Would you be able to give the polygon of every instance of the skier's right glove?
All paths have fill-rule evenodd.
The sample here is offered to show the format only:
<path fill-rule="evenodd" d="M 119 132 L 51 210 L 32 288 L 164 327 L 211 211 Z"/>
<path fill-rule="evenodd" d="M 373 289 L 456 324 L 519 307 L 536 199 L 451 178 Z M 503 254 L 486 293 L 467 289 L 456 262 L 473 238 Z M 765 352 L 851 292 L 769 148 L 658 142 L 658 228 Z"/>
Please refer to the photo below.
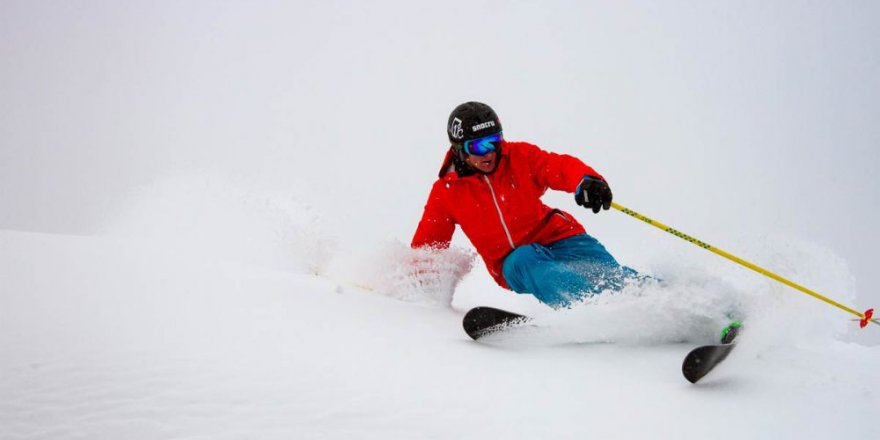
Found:
<path fill-rule="evenodd" d="M 575 199 L 577 204 L 593 211 L 594 213 L 598 213 L 602 209 L 607 210 L 610 208 L 612 200 L 612 193 L 607 183 L 602 179 L 586 175 L 579 185 L 575 193 Z"/>

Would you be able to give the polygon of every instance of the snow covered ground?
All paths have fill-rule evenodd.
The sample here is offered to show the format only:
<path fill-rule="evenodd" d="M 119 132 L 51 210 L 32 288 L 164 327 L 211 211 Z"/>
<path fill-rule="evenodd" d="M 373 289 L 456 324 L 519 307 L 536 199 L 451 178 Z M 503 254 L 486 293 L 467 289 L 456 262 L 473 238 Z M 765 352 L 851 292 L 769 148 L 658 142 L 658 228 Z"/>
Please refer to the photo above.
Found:
<path fill-rule="evenodd" d="M 638 289 L 638 295 L 555 313 L 526 298 L 485 288 L 481 271 L 462 281 L 449 308 L 449 285 L 420 292 L 398 279 L 366 276 L 349 257 L 322 276 L 289 255 L 287 270 L 249 259 L 246 251 L 207 254 L 184 240 L 75 236 L 0 231 L 0 422 L 2 439 L 315 438 L 802 438 L 872 437 L 878 402 L 880 349 L 833 339 L 840 313 L 817 314 L 814 303 L 765 287 L 772 301 L 748 297 L 776 316 L 757 313 L 732 358 L 695 387 L 682 378 L 679 364 L 689 348 L 717 337 L 711 309 L 731 302 L 705 281 L 719 274 Z M 537 315 L 541 327 L 480 343 L 472 342 L 460 328 L 462 311 L 483 302 Z M 441 278 L 456 276 L 440 264 Z"/>

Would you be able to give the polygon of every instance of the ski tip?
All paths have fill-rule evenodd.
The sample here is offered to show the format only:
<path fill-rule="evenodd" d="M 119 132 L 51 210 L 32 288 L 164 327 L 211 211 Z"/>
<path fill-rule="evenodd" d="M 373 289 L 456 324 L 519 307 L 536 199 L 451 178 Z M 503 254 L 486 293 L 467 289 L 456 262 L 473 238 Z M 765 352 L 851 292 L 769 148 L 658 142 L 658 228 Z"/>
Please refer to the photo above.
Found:
<path fill-rule="evenodd" d="M 688 353 L 682 364 L 682 372 L 686 380 L 693 384 L 695 384 L 708 374 L 728 356 L 735 346 L 735 342 L 734 343 L 722 344 L 702 346 L 695 349 Z"/>
<path fill-rule="evenodd" d="M 462 321 L 464 331 L 474 340 L 478 340 L 505 327 L 529 319 L 523 315 L 487 306 L 473 308 L 466 313 Z"/>

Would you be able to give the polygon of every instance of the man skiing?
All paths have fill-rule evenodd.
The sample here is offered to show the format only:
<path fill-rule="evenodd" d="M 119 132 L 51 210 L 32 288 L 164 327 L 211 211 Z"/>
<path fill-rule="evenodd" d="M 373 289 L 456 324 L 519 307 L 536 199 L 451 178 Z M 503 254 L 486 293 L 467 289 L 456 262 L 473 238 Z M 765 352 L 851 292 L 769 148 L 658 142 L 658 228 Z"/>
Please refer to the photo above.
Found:
<path fill-rule="evenodd" d="M 504 141 L 500 120 L 492 108 L 480 102 L 467 102 L 456 107 L 448 117 L 447 132 L 451 145 L 430 194 L 411 244 L 415 248 L 426 246 L 444 248 L 449 247 L 455 228 L 458 224 L 484 260 L 489 271 L 499 285 L 519 293 L 534 295 L 540 301 L 554 308 L 571 306 L 572 302 L 608 289 L 619 290 L 627 279 L 637 276 L 635 271 L 619 264 L 597 240 L 586 233 L 584 228 L 569 213 L 546 206 L 540 198 L 549 189 L 574 193 L 576 203 L 596 213 L 611 208 L 612 193 L 605 179 L 592 168 L 575 157 L 545 151 L 530 143 Z"/>

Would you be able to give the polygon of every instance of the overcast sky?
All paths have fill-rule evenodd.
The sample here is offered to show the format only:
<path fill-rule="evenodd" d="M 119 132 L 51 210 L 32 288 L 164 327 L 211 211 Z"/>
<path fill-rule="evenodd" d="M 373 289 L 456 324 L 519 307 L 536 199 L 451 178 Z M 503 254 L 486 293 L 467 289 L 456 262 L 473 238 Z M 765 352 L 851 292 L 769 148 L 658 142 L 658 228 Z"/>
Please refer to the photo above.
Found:
<path fill-rule="evenodd" d="M 324 214 L 345 243 L 357 246 L 380 240 L 409 241 L 447 144 L 443 127 L 450 110 L 463 101 L 480 99 L 499 111 L 507 139 L 525 140 L 582 158 L 609 179 L 617 201 L 717 245 L 737 251 L 740 237 L 790 236 L 825 247 L 847 261 L 856 280 L 859 307 L 880 306 L 873 279 L 880 215 L 877 170 L 880 165 L 880 3 L 868 1 L 624 2 L 328 2 L 26 1 L 2 0 L 0 10 L 0 229 L 86 234 L 99 232 L 107 217 L 138 188 L 164 178 L 208 171 L 294 195 Z M 645 227 L 615 212 L 591 218 L 579 212 L 587 227 L 611 248 L 635 260 L 639 247 L 674 239 L 641 232 Z M 567 195 L 552 195 L 547 202 L 571 211 L 578 209 Z"/>

